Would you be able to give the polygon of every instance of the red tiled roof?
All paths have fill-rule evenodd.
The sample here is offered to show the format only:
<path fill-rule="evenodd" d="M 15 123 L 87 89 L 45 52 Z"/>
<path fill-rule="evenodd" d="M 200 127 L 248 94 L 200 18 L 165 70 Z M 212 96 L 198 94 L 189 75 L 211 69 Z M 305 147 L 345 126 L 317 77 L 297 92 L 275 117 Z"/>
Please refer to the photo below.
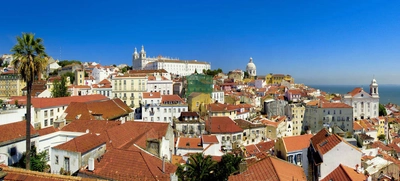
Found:
<path fill-rule="evenodd" d="M 256 145 L 257 148 L 262 152 L 269 152 L 270 150 L 270 149 L 274 148 L 274 146 L 275 142 L 273 141 L 264 141 L 266 142 L 261 142 L 257 144 Z"/>
<path fill-rule="evenodd" d="M 233 120 L 228 117 L 211 117 L 209 121 L 208 119 L 206 122 L 206 130 L 207 130 L 212 134 L 234 133 L 243 132 L 243 129 L 238 126 Z"/>
<path fill-rule="evenodd" d="M 83 154 L 89 151 L 106 143 L 105 141 L 95 134 L 91 133 L 89 133 L 75 138 L 67 142 L 62 144 L 55 147 L 54 148 L 61 150 L 63 150 L 75 152 L 79 152 Z"/>
<path fill-rule="evenodd" d="M 294 151 L 298 151 L 303 149 L 309 147 L 311 137 L 313 137 L 313 135 L 311 134 L 303 134 L 305 135 L 294 136 L 282 137 L 283 141 L 286 148 L 287 153 L 289 153 Z"/>
<path fill-rule="evenodd" d="M 227 111 L 236 110 L 236 107 L 231 105 L 231 106 L 227 104 L 215 103 L 210 104 L 208 106 L 208 110 L 213 111 L 211 112 Z"/>
<path fill-rule="evenodd" d="M 85 102 L 96 101 L 107 100 L 108 98 L 100 94 L 93 94 L 95 95 L 76 96 L 65 97 L 55 98 L 32 98 L 32 103 L 33 107 L 38 108 L 46 108 L 60 106 L 67 106 L 72 102 Z"/>
<path fill-rule="evenodd" d="M 89 130 L 89 132 L 94 133 L 101 133 L 115 126 L 121 125 L 120 124 L 120 122 L 115 121 L 111 121 L 101 120 L 103 121 L 97 120 L 75 120 L 65 126 L 61 129 L 62 131 L 81 132 L 86 132 L 86 130 Z"/>
<path fill-rule="evenodd" d="M 94 115 L 100 115 L 104 120 L 108 119 L 112 120 L 126 115 L 134 111 L 119 99 L 113 99 L 111 100 L 100 101 L 92 102 L 71 102 L 67 109 L 65 111 L 67 114 L 65 119 L 68 121 L 76 120 L 78 119 L 85 120 L 89 120 L 96 119 Z"/>
<path fill-rule="evenodd" d="M 247 170 L 240 174 L 234 175 L 229 176 L 228 180 L 231 181 L 258 180 L 280 181 L 285 180 L 292 180 L 305 181 L 306 177 L 303 171 L 302 167 L 298 166 L 282 160 L 275 157 L 268 157 L 259 161 L 254 164 L 248 166 Z"/>
<path fill-rule="evenodd" d="M 176 147 L 178 148 L 185 149 L 196 149 L 203 150 L 203 148 L 201 144 L 201 138 L 194 138 L 180 137 L 179 139 L 178 137 L 178 142 Z"/>
<path fill-rule="evenodd" d="M 161 98 L 161 96 L 160 92 L 143 92 L 143 98 Z"/>
<path fill-rule="evenodd" d="M 92 172 L 86 171 L 82 171 L 88 175 L 97 175 L 108 179 L 117 180 L 170 180 L 170 174 L 175 172 L 178 167 L 168 162 L 165 162 L 165 173 L 162 172 L 162 160 L 143 151 L 138 148 L 134 148 L 136 149 L 128 150 L 114 149 L 106 152 L 100 162 L 95 161 L 95 170 Z"/>
<path fill-rule="evenodd" d="M 49 127 L 37 130 L 37 131 L 39 134 L 41 136 L 53 133 L 58 131 L 58 129 L 57 129 L 52 126 L 50 127 Z"/>
<path fill-rule="evenodd" d="M 325 102 L 321 102 L 320 107 L 325 108 L 351 108 L 353 107 L 344 103 L 337 103 Z"/>
<path fill-rule="evenodd" d="M 111 82 L 106 79 L 104 79 L 97 84 L 111 84 Z"/>
<path fill-rule="evenodd" d="M 17 141 L 22 140 L 26 138 L 26 121 L 24 120 L 25 121 L 21 121 L 13 123 L 8 124 L 0 125 L 0 145 L 8 141 Z M 31 137 L 37 134 L 37 131 L 34 129 L 32 125 L 30 127 L 31 133 Z"/>
<path fill-rule="evenodd" d="M 180 104 L 185 104 L 184 100 L 179 96 L 177 95 L 163 95 L 161 96 L 162 100 L 161 102 L 166 103 L 164 102 L 172 101 L 176 101 L 182 103 Z"/>
<path fill-rule="evenodd" d="M 32 171 L 24 169 L 13 167 L 8 167 L 4 165 L 0 165 L 0 168 L 8 174 L 3 177 L 4 181 L 71 181 L 86 180 L 88 181 L 93 180 L 93 181 L 98 179 L 85 178 L 73 176 L 60 175 L 56 174 L 40 172 Z"/>
<path fill-rule="evenodd" d="M 250 145 L 245 146 L 246 150 L 246 152 L 245 152 L 247 157 L 250 157 L 255 155 L 259 153 L 260 152 L 261 152 L 257 147 L 256 145 L 252 144 Z"/>
<path fill-rule="evenodd" d="M 219 143 L 219 142 L 216 136 L 214 135 L 203 135 L 201 136 L 203 144 L 206 143 L 206 144 L 215 143 Z"/>
<path fill-rule="evenodd" d="M 357 87 L 355 88 L 350 92 L 347 93 L 350 94 L 352 96 L 354 96 L 359 93 L 364 89 L 360 87 Z"/>
<path fill-rule="evenodd" d="M 360 181 L 364 181 L 366 180 L 366 176 L 361 173 L 359 173 L 354 169 L 340 164 L 340 165 L 325 177 L 320 181 Z"/>
<path fill-rule="evenodd" d="M 358 122 L 354 121 L 353 124 L 353 130 L 362 130 L 363 128 Z"/>
<path fill-rule="evenodd" d="M 71 85 L 67 87 L 70 89 L 74 88 L 83 89 L 90 89 L 91 87 L 87 85 Z"/>

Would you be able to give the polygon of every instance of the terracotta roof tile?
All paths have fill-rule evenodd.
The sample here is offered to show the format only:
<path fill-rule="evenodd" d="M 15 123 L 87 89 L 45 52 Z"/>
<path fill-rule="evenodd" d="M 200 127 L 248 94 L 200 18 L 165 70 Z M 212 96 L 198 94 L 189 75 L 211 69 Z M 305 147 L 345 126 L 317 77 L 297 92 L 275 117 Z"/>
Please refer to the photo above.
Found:
<path fill-rule="evenodd" d="M 358 122 L 354 121 L 353 124 L 353 130 L 362 130 L 363 128 Z"/>
<path fill-rule="evenodd" d="M 275 157 L 268 157 L 261 160 L 255 163 L 256 164 L 249 165 L 246 171 L 237 175 L 233 175 L 229 176 L 228 181 L 258 180 L 268 180 L 273 181 L 290 180 L 294 180 L 305 181 L 306 177 L 303 171 L 302 167 L 298 166 L 282 160 Z"/>
<path fill-rule="evenodd" d="M 38 108 L 44 108 L 60 106 L 67 106 L 72 102 L 85 102 L 96 101 L 107 100 L 108 98 L 102 95 L 98 94 L 93 94 L 95 95 L 77 96 L 64 97 L 56 98 L 32 98 L 32 103 L 33 107 Z"/>
<path fill-rule="evenodd" d="M 325 177 L 320 181 L 330 181 L 334 180 L 334 181 L 338 180 L 343 181 L 362 181 L 366 180 L 366 176 L 361 173 L 359 173 L 354 169 L 340 164 L 340 165 Z"/>
<path fill-rule="evenodd" d="M 178 137 L 177 148 L 186 149 L 196 149 L 203 150 L 203 148 L 201 144 L 201 138 L 194 138 L 180 137 L 179 139 Z"/>
<path fill-rule="evenodd" d="M 24 140 L 26 137 L 26 121 L 24 120 L 25 121 L 21 121 L 13 123 L 8 124 L 0 125 L 0 135 L 1 133 L 0 140 L 0 145 L 2 145 L 2 143 L 7 143 L 5 142 L 11 141 Z M 31 131 L 31 137 L 32 137 L 39 134 L 37 132 L 32 126 L 32 124 L 30 129 Z"/>
<path fill-rule="evenodd" d="M 111 84 L 111 82 L 109 80 L 105 79 L 104 79 L 97 84 Z"/>
<path fill-rule="evenodd" d="M 238 126 L 233 120 L 228 117 L 211 117 L 209 121 L 208 119 L 206 122 L 206 131 L 207 129 L 209 133 L 214 134 L 233 133 L 243 132 L 243 129 Z"/>
<path fill-rule="evenodd" d="M 208 144 L 213 143 L 219 143 L 218 139 L 217 138 L 215 135 L 203 135 L 201 136 L 203 145 L 204 143 Z"/>
<path fill-rule="evenodd" d="M 354 96 L 359 93 L 364 89 L 360 87 L 357 87 L 355 88 L 350 92 L 347 93 L 350 94 L 352 96 Z"/>
<path fill-rule="evenodd" d="M 270 150 L 270 149 L 274 148 L 275 142 L 273 141 L 263 141 L 265 142 L 261 142 L 257 144 L 256 143 L 256 147 L 262 152 L 269 152 Z"/>
<path fill-rule="evenodd" d="M 311 137 L 313 137 L 313 135 L 311 134 L 306 134 L 297 136 L 292 136 L 284 137 L 282 138 L 285 146 L 288 153 L 295 151 L 298 151 L 309 147 Z"/>
<path fill-rule="evenodd" d="M 148 98 L 146 99 L 153 98 L 161 98 L 161 96 L 160 92 L 143 92 L 143 98 Z"/>
<path fill-rule="evenodd" d="M 51 127 L 49 127 L 37 130 L 37 131 L 39 134 L 41 136 L 53 133 L 58 131 L 58 129 L 53 127 L 52 125 Z"/>
<path fill-rule="evenodd" d="M 81 136 L 76 137 L 73 139 L 67 142 L 62 144 L 55 147 L 52 147 L 61 150 L 63 150 L 75 152 L 79 152 L 83 154 L 88 152 L 89 151 L 106 143 L 105 140 L 103 140 L 98 136 L 97 135 L 92 133 L 88 133 Z"/>
<path fill-rule="evenodd" d="M 185 104 L 185 102 L 180 96 L 176 95 L 162 95 L 161 98 L 162 98 L 161 102 L 165 104 L 166 103 L 169 101 L 175 101 L 180 103 L 181 104 Z"/>
<path fill-rule="evenodd" d="M 47 173 L 32 171 L 24 169 L 12 167 L 8 167 L 4 165 L 0 165 L 0 167 L 3 171 L 7 173 L 7 174 L 3 179 L 6 181 L 77 181 L 81 180 L 92 181 L 98 180 L 96 179 L 85 178 L 73 176 L 58 175 L 58 174 Z"/>
<path fill-rule="evenodd" d="M 84 170 L 83 173 L 90 175 L 97 175 L 108 179 L 115 180 L 165 180 L 170 180 L 170 174 L 175 172 L 178 167 L 165 161 L 165 173 L 162 172 L 162 160 L 138 148 L 132 150 L 128 150 L 114 149 L 106 152 L 100 162 L 95 161 L 95 170 L 91 172 Z"/>
<path fill-rule="evenodd" d="M 127 115 L 131 112 L 133 112 L 134 111 L 119 99 L 113 99 L 111 100 L 100 101 L 92 102 L 71 102 L 67 109 L 65 111 L 67 114 L 65 119 L 68 121 L 79 120 L 77 119 L 89 120 L 96 119 L 95 115 L 101 115 L 102 119 L 108 120 L 107 119 L 111 120 Z"/>

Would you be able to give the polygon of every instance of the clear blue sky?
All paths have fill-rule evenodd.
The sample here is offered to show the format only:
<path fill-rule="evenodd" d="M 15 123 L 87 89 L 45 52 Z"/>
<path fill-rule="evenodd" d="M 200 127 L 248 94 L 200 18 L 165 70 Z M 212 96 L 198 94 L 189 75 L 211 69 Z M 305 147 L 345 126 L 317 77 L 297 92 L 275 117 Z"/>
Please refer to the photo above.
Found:
<path fill-rule="evenodd" d="M 368 84 L 374 75 L 380 84 L 400 84 L 400 1 L 343 1 L 337 0 L 300 1 L 225 1 L 221 0 L 181 1 L 154 1 L 150 0 L 134 1 L 54 1 L 46 0 L 30 1 L 2 1 L 0 20 L 0 54 L 10 53 L 10 49 L 15 43 L 15 37 L 24 32 L 32 32 L 43 39 L 49 55 L 57 59 L 73 59 L 83 61 L 94 61 L 103 64 L 131 64 L 133 49 L 144 45 L 149 57 L 160 55 L 211 62 L 212 69 L 221 68 L 226 72 L 235 69 L 244 69 L 250 57 L 253 57 L 259 75 L 270 73 L 280 73 L 293 75 L 296 82 L 311 84 Z"/>

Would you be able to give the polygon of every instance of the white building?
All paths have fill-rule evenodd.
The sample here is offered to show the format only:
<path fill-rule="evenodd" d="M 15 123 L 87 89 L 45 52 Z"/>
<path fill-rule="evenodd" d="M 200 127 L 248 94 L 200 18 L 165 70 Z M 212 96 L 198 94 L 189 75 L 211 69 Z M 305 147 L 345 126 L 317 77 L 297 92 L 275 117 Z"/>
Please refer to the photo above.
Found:
<path fill-rule="evenodd" d="M 110 66 L 102 66 L 98 65 L 94 67 L 92 71 L 92 75 L 95 81 L 95 83 L 99 83 L 101 81 L 105 79 L 109 79 L 110 75 L 111 75 L 118 72 L 118 68 L 117 68 Z"/>
<path fill-rule="evenodd" d="M 323 129 L 312 137 L 310 142 L 310 146 L 308 149 L 308 155 L 313 155 L 309 157 L 308 163 L 309 161 L 308 167 L 312 167 L 310 169 L 306 168 L 303 170 L 311 170 L 311 174 L 308 179 L 311 180 L 320 180 L 324 178 L 329 174 L 341 164 L 349 167 L 355 169 L 356 165 L 361 165 L 361 160 L 362 152 L 357 148 L 344 140 L 337 135 L 329 133 L 327 129 Z"/>
<path fill-rule="evenodd" d="M 217 156 L 222 156 L 224 153 L 219 149 L 221 149 L 221 145 L 215 135 L 202 135 L 201 138 L 196 138 L 198 137 L 193 138 L 183 137 L 178 137 L 176 142 L 175 149 L 175 155 L 181 155 L 186 162 L 189 157 L 190 157 L 190 154 L 197 153 L 203 153 L 204 155 Z"/>
<path fill-rule="evenodd" d="M 173 93 L 173 81 L 164 77 L 160 75 L 155 75 L 157 76 L 148 76 L 147 85 L 147 92 L 160 92 L 162 96 L 163 95 L 172 95 Z"/>
<path fill-rule="evenodd" d="M 224 104 L 224 91 L 213 91 L 211 94 L 212 101 L 215 102 L 217 101 L 219 103 Z"/>
<path fill-rule="evenodd" d="M 98 158 L 105 153 L 106 149 L 106 142 L 100 138 L 95 134 L 91 133 L 87 133 L 87 134 L 77 137 L 67 142 L 57 146 L 51 148 L 51 169 L 54 171 L 60 173 L 62 169 L 67 175 L 71 175 L 78 171 L 81 168 L 89 164 L 90 161 L 94 162 L 93 161 Z"/>
<path fill-rule="evenodd" d="M 164 69 L 170 73 L 182 76 L 190 75 L 196 71 L 200 74 L 204 69 L 206 70 L 211 69 L 211 65 L 209 63 L 205 62 L 199 62 L 196 60 L 180 60 L 176 58 L 162 57 L 163 56 L 153 57 L 147 57 L 143 45 L 139 54 L 135 48 L 132 59 L 133 65 L 133 69 L 136 70 L 153 70 Z"/>
<path fill-rule="evenodd" d="M 352 91 L 347 94 L 345 94 L 343 98 L 343 102 L 353 107 L 354 108 L 353 110 L 354 120 L 364 119 L 366 118 L 370 119 L 371 118 L 375 118 L 379 116 L 379 98 L 378 85 L 375 79 L 374 78 L 371 82 L 370 87 L 370 92 L 368 93 L 363 90 L 363 88 L 359 87 L 356 88 Z"/>
<path fill-rule="evenodd" d="M 55 60 L 51 57 L 50 58 L 48 61 L 48 63 L 46 67 L 46 75 L 48 76 L 49 74 L 54 72 L 54 71 L 59 69 L 60 68 L 62 67 L 59 65 L 58 64 L 58 59 L 57 61 Z"/>
<path fill-rule="evenodd" d="M 148 122 L 148 121 L 153 122 L 168 122 L 172 126 L 174 118 L 179 118 L 182 112 L 188 111 L 188 106 L 179 96 L 175 95 L 161 95 L 160 92 L 144 92 L 143 97 L 142 116 L 142 120 Z"/>
<path fill-rule="evenodd" d="M 246 67 L 246 71 L 248 72 L 249 76 L 253 77 L 256 76 L 256 67 L 254 63 L 253 64 L 253 60 L 250 56 L 250 60 Z"/>
<path fill-rule="evenodd" d="M 222 150 L 230 151 L 234 148 L 238 148 L 242 143 L 243 129 L 238 126 L 232 119 L 226 116 L 227 117 L 210 117 L 206 122 L 206 130 L 209 134 L 214 135 L 216 136 L 218 140 L 222 145 Z"/>

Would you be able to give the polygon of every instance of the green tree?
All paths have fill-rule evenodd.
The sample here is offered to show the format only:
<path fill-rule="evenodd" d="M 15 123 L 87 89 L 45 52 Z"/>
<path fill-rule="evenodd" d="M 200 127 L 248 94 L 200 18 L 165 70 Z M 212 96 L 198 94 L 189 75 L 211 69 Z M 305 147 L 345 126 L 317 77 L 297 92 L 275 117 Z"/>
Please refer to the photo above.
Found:
<path fill-rule="evenodd" d="M 382 141 L 384 141 L 386 139 L 386 135 L 384 134 L 380 134 L 377 138 Z"/>
<path fill-rule="evenodd" d="M 243 160 L 243 158 L 239 156 L 236 156 L 232 154 L 227 154 L 223 155 L 221 160 L 218 164 L 217 175 L 216 173 L 217 180 L 228 180 L 229 175 L 230 175 L 238 171 L 239 171 L 239 165 Z"/>
<path fill-rule="evenodd" d="M 36 152 L 36 147 L 32 147 L 32 150 L 30 154 L 31 161 L 30 164 L 30 170 L 42 172 L 47 171 L 45 170 L 49 169 L 49 165 L 47 163 L 48 158 L 49 154 L 47 151 L 43 151 L 39 153 Z M 20 160 L 14 165 L 13 166 L 22 168 L 26 168 L 26 153 L 23 153 L 23 154 Z"/>
<path fill-rule="evenodd" d="M 387 114 L 386 110 L 384 106 L 385 105 L 379 104 L 379 116 L 386 116 Z"/>
<path fill-rule="evenodd" d="M 66 85 L 66 76 L 62 76 L 61 81 L 55 80 L 53 84 L 52 95 L 52 96 L 56 98 L 57 97 L 66 97 L 70 96 L 70 92 L 69 94 L 68 89 Z"/>
<path fill-rule="evenodd" d="M 215 176 L 217 167 L 217 162 L 213 161 L 211 157 L 212 156 L 205 156 L 201 153 L 197 153 L 195 154 L 190 156 L 189 160 L 188 158 L 189 163 L 187 163 L 178 167 L 177 173 L 179 180 L 202 181 L 211 180 L 215 180 Z"/>
<path fill-rule="evenodd" d="M 31 97 L 32 85 L 34 81 L 42 71 L 43 71 L 47 64 L 45 49 L 42 38 L 35 38 L 35 35 L 32 33 L 22 33 L 23 36 L 17 37 L 17 43 L 11 50 L 13 54 L 14 59 L 12 63 L 17 72 L 22 76 L 19 77 L 26 82 L 27 92 L 26 117 L 26 168 L 30 169 L 30 149 L 31 136 L 30 132 L 31 122 Z"/>
<path fill-rule="evenodd" d="M 73 84 L 75 80 L 75 74 L 72 72 L 66 72 L 63 76 L 71 78 L 70 79 L 70 84 Z"/>
<path fill-rule="evenodd" d="M 244 73 L 244 78 L 249 78 L 249 74 L 246 70 Z"/>
<path fill-rule="evenodd" d="M 73 64 L 80 64 L 82 63 L 78 60 L 62 60 L 64 61 L 59 61 L 58 64 L 62 67 Z"/>

